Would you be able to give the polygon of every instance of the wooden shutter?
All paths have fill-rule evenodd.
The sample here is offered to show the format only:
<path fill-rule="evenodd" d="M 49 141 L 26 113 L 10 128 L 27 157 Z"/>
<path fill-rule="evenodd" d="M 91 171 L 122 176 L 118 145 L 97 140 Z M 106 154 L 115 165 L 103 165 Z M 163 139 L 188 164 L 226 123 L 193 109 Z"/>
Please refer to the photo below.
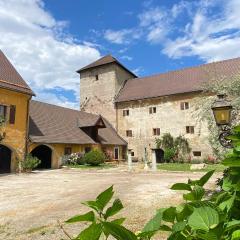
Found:
<path fill-rule="evenodd" d="M 184 102 L 181 102 L 180 106 L 181 110 L 184 110 Z"/>
<path fill-rule="evenodd" d="M 16 110 L 16 106 L 15 105 L 11 105 L 10 108 L 9 123 L 11 124 L 15 124 L 15 120 Z"/>

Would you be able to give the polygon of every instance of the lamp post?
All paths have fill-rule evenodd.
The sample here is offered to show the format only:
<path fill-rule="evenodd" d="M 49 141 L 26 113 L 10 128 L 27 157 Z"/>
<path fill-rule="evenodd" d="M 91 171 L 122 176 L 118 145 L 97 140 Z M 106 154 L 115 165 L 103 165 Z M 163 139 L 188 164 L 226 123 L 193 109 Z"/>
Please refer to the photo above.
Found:
<path fill-rule="evenodd" d="M 219 136 L 219 141 L 222 146 L 226 148 L 232 148 L 232 141 L 226 138 L 231 135 L 231 129 L 230 125 L 231 121 L 231 116 L 232 108 L 231 102 L 226 99 L 226 95 L 224 94 L 220 94 L 216 96 L 218 97 L 215 101 L 212 106 L 212 109 L 215 121 L 217 125 L 221 130 L 221 132 Z"/>

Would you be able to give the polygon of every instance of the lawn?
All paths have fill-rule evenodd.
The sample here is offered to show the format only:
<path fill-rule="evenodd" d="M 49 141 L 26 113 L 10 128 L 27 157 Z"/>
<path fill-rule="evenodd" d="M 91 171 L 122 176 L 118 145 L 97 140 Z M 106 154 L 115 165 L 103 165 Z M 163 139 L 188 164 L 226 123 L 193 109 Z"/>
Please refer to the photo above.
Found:
<path fill-rule="evenodd" d="M 206 165 L 204 169 L 198 170 L 192 170 L 190 169 L 191 165 L 190 163 L 164 163 L 162 164 L 158 164 L 157 166 L 159 170 L 176 171 L 195 171 L 193 172 L 200 171 L 205 172 L 212 170 L 216 170 L 216 172 L 222 172 L 226 167 L 221 164 L 210 164 Z"/>

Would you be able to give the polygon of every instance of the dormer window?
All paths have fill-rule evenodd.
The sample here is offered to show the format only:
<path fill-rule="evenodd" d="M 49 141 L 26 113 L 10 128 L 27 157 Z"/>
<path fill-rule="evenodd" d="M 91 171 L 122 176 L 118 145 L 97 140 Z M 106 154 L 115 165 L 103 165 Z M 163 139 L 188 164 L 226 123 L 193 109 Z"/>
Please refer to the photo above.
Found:
<path fill-rule="evenodd" d="M 95 74 L 95 80 L 98 81 L 99 79 L 98 73 L 96 76 Z"/>

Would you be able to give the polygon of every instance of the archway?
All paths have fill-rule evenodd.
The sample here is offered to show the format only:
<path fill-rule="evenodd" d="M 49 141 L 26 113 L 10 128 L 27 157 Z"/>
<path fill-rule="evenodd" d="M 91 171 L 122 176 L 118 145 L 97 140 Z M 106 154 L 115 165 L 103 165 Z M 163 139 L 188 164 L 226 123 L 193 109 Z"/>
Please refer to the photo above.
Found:
<path fill-rule="evenodd" d="M 7 147 L 3 145 L 0 145 L 0 174 L 5 173 L 10 173 L 11 171 L 11 161 L 12 151 Z"/>
<path fill-rule="evenodd" d="M 155 151 L 156 157 L 156 162 L 159 163 L 163 163 L 164 161 L 164 151 L 161 149 L 157 149 L 155 150 L 156 152 Z"/>
<path fill-rule="evenodd" d="M 47 169 L 51 168 L 52 163 L 52 149 L 45 145 L 44 145 L 37 146 L 37 147 L 31 151 L 31 155 L 38 158 L 41 162 L 37 168 L 40 169 Z"/>

